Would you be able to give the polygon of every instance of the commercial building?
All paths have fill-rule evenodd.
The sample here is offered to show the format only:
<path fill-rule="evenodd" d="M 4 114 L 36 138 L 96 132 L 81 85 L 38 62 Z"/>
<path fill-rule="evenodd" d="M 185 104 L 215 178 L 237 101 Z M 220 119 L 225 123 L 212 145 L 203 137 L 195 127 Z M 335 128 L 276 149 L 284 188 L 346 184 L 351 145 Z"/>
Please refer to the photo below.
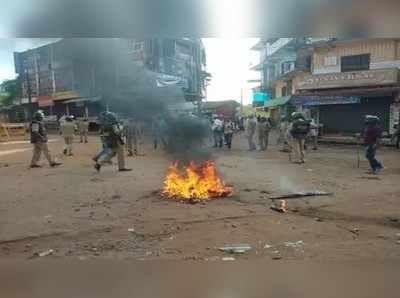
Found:
<path fill-rule="evenodd" d="M 385 131 L 391 134 L 395 125 L 399 122 L 400 90 L 398 74 L 400 66 L 400 39 L 390 38 L 364 39 L 311 39 L 285 39 L 281 41 L 269 40 L 263 43 L 264 47 L 259 44 L 253 49 L 264 52 L 263 63 L 253 69 L 262 72 L 262 82 L 261 89 L 271 93 L 271 100 L 265 101 L 261 108 L 269 111 L 271 118 L 277 122 L 281 116 L 286 116 L 295 110 L 301 110 L 322 125 L 325 133 L 353 133 L 362 131 L 364 116 L 368 114 L 378 115 L 382 120 L 382 124 Z M 280 47 L 271 48 L 276 42 L 280 43 Z"/>
<path fill-rule="evenodd" d="M 309 74 L 304 74 L 298 78 L 296 85 L 297 93 L 292 99 L 293 104 L 307 112 L 324 125 L 324 131 L 334 133 L 350 133 L 359 132 L 363 126 L 363 117 L 368 114 L 378 115 L 382 120 L 383 127 L 387 133 L 392 133 L 394 125 L 399 122 L 399 93 L 400 89 L 398 76 L 400 65 L 400 39 L 388 38 L 366 39 L 336 40 L 314 44 L 311 49 L 312 64 Z"/>
<path fill-rule="evenodd" d="M 258 109 L 267 110 L 271 119 L 274 123 L 280 122 L 281 117 L 286 116 L 296 109 L 290 103 L 291 96 L 296 93 L 296 89 L 299 78 L 299 74 L 303 72 L 303 69 L 299 67 L 298 53 L 301 49 L 306 48 L 313 43 L 326 39 L 304 38 L 272 38 L 274 39 L 261 40 L 251 49 L 260 52 L 260 63 L 250 69 L 261 72 L 261 85 L 255 89 L 259 92 L 264 93 L 267 100 L 257 105 Z M 302 63 L 306 65 L 312 62 L 308 59 Z"/>
<path fill-rule="evenodd" d="M 62 39 L 54 43 L 19 53 L 14 53 L 15 69 L 22 84 L 22 96 L 15 104 L 21 106 L 39 108 L 45 110 L 47 115 L 56 115 L 73 114 L 77 116 L 96 116 L 99 111 L 106 109 L 127 113 L 134 109 L 135 102 L 139 100 L 147 100 L 151 96 L 160 97 L 167 102 L 201 101 L 205 93 L 205 82 L 208 75 L 205 71 L 206 61 L 205 52 L 201 39 L 160 39 L 154 38 L 141 40 L 135 39 Z M 126 106 L 127 101 L 131 101 L 132 105 Z"/>

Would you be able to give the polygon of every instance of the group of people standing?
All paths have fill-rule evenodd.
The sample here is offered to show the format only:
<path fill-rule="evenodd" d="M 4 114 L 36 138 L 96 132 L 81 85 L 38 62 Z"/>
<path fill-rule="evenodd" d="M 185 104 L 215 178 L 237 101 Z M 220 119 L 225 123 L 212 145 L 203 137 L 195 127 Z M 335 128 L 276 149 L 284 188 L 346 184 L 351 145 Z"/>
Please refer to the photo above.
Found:
<path fill-rule="evenodd" d="M 212 146 L 222 148 L 224 143 L 226 145 L 228 149 L 231 149 L 233 137 L 235 130 L 235 125 L 233 121 L 220 115 L 216 115 L 218 116 L 214 116 L 214 118 L 212 122 L 211 127 L 214 145 Z"/>
<path fill-rule="evenodd" d="M 248 142 L 250 152 L 258 149 L 257 148 L 254 138 L 257 136 L 259 148 L 260 151 L 264 151 L 267 149 L 269 142 L 269 134 L 272 126 L 269 118 L 263 117 L 262 116 L 256 117 L 255 115 L 251 115 L 246 121 L 245 126 L 246 135 Z"/>

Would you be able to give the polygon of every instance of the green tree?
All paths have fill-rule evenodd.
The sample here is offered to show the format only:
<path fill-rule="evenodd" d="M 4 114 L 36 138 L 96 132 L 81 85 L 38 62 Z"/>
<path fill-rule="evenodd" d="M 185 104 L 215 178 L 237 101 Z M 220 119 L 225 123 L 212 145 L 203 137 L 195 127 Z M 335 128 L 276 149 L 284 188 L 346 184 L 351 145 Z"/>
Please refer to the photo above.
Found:
<path fill-rule="evenodd" d="M 21 87 L 19 79 L 17 78 L 18 79 L 7 80 L 3 81 L 0 85 L 0 104 L 4 105 L 8 105 L 12 104 L 13 100 L 21 96 Z"/>

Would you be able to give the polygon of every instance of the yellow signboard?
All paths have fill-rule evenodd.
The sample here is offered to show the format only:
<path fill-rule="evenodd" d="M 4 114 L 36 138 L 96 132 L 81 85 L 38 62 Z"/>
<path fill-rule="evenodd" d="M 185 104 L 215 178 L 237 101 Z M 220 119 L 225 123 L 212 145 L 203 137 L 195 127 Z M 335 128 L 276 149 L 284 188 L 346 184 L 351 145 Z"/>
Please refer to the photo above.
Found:
<path fill-rule="evenodd" d="M 61 92 L 57 92 L 53 94 L 53 100 L 55 101 L 69 99 L 79 98 L 80 96 L 80 94 L 74 91 L 65 91 Z"/>

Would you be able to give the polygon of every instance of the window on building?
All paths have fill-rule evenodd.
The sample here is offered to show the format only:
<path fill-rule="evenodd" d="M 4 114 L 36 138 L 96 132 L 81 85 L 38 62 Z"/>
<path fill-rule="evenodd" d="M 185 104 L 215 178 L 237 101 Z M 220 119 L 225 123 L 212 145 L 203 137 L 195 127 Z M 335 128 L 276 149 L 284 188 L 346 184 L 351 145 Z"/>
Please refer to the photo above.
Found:
<path fill-rule="evenodd" d="M 282 96 L 287 96 L 287 87 L 285 86 L 281 88 L 281 96 L 284 97 Z"/>
<path fill-rule="evenodd" d="M 295 62 L 293 61 L 289 62 L 285 62 L 281 64 L 281 74 L 284 74 L 289 72 L 293 70 L 294 70 Z"/>
<path fill-rule="evenodd" d="M 370 54 L 362 54 L 364 55 L 359 55 L 347 56 L 341 57 L 341 71 L 344 72 L 356 71 L 369 70 L 370 68 Z"/>
<path fill-rule="evenodd" d="M 328 56 L 324 58 L 324 65 L 327 66 L 336 66 L 337 64 L 337 57 L 335 56 Z"/>

